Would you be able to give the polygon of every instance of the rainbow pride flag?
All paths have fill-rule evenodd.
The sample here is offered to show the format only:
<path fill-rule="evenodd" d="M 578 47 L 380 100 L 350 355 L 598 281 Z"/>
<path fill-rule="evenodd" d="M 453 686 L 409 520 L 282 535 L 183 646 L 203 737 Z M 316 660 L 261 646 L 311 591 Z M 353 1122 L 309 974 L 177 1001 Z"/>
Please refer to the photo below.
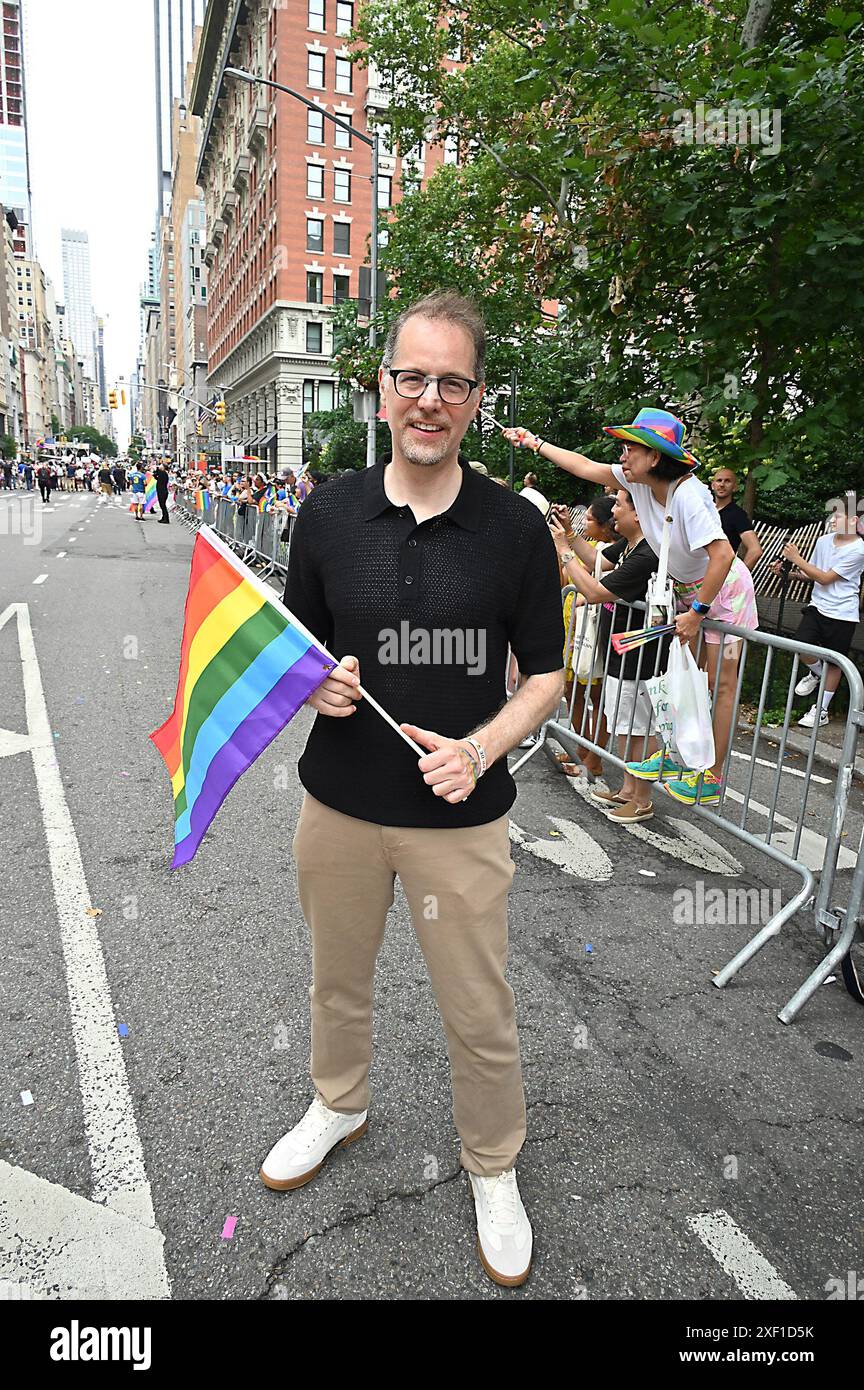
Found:
<path fill-rule="evenodd" d="M 146 474 L 144 512 L 145 514 L 154 507 L 157 499 L 156 479 L 150 474 Z"/>
<path fill-rule="evenodd" d="M 613 634 L 612 639 L 612 646 L 617 654 L 622 655 L 639 647 L 675 631 L 675 624 L 666 624 L 642 629 L 636 629 Z"/>
<path fill-rule="evenodd" d="M 265 494 L 260 498 L 257 505 L 259 513 L 266 513 L 271 511 L 273 502 L 275 499 L 275 489 L 270 485 L 266 490 Z"/>
<path fill-rule="evenodd" d="M 202 512 L 210 508 L 210 497 L 208 489 L 198 489 L 195 493 L 195 501 L 196 509 Z"/>
<path fill-rule="evenodd" d="M 171 869 L 189 863 L 231 788 L 337 664 L 312 635 L 242 563 L 207 525 L 196 533 L 186 605 L 177 691 L 172 716 L 150 737 L 165 762 L 172 782 L 175 819 L 175 849 Z"/>

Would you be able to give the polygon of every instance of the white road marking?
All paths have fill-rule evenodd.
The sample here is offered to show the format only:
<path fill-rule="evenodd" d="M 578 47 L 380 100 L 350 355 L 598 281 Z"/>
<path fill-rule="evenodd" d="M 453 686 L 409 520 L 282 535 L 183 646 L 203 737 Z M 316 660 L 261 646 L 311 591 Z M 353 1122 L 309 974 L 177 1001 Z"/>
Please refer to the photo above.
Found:
<path fill-rule="evenodd" d="M 759 758 L 752 759 L 748 755 L 732 749 L 732 756 L 747 762 L 755 761 L 759 765 L 776 771 L 776 764 L 767 759 Z M 804 771 L 795 768 L 783 766 L 781 770 L 785 774 L 804 779 L 805 775 Z M 829 785 L 831 780 L 811 772 L 810 781 L 824 785 Z"/>
<path fill-rule="evenodd" d="M 826 845 L 826 837 L 805 827 L 802 831 L 797 859 L 813 872 L 821 870 L 824 864 Z M 791 853 L 797 823 L 775 812 L 774 822 L 790 834 L 779 834 L 772 829 L 771 843 L 786 853 Z M 837 865 L 839 869 L 854 868 L 857 861 L 854 853 L 841 845 Z M 770 816 L 770 808 L 750 798 L 749 808 L 757 813 L 766 817 Z M 726 797 L 743 806 L 745 799 L 743 794 L 727 786 Z"/>
<path fill-rule="evenodd" d="M 510 836 L 513 841 L 541 860 L 555 865 L 566 873 L 578 878 L 590 881 L 607 881 L 613 876 L 613 866 L 602 847 L 582 828 L 571 821 L 550 816 L 549 821 L 560 833 L 562 838 L 548 841 L 539 839 L 525 832 L 514 822 L 510 821 Z"/>
<path fill-rule="evenodd" d="M 75 543 L 77 540 L 77 536 L 71 536 L 69 539 L 69 543 Z"/>
<path fill-rule="evenodd" d="M 58 552 L 56 558 L 61 559 L 59 558 L 64 558 L 67 554 L 68 553 L 64 550 L 65 551 Z"/>
<path fill-rule="evenodd" d="M 702 871 L 727 876 L 737 876 L 743 871 L 740 862 L 699 827 L 681 818 L 670 817 L 667 822 L 681 831 L 680 838 L 667 835 L 662 830 L 650 828 L 645 824 L 615 825 L 616 830 L 622 830 L 654 848 Z M 588 787 L 582 785 L 583 778 L 568 778 L 571 789 L 598 813 L 608 819 L 598 803 L 591 797 Z M 656 792 L 660 797 L 665 793 Z"/>
<path fill-rule="evenodd" d="M 22 735 L 6 729 L 0 729 L 0 757 L 14 755 L 24 751 L 28 751 L 31 745 L 31 741 L 28 735 Z"/>
<path fill-rule="evenodd" d="M 62 787 L 27 604 L 12 604 L 0 616 L 0 629 L 11 619 L 16 619 L 23 678 L 29 741 L 42 816 L 64 960 L 85 1127 L 93 1185 L 92 1200 L 153 1231 L 156 1226 L 153 1205 L 120 1042 L 116 1028 L 102 949 L 95 918 L 86 915 L 91 902 L 78 841 Z M 149 1276 L 157 1284 L 167 1286 L 167 1276 L 160 1246 Z"/>
<path fill-rule="evenodd" d="M 724 1209 L 717 1210 L 688 1217 L 687 1223 L 747 1299 L 795 1301 L 798 1296 Z"/>
<path fill-rule="evenodd" d="M 171 1297 L 163 1255 L 164 1238 L 158 1229 L 146 1226 L 31 1173 L 0 1161 L 0 1298 L 48 1300 L 151 1300 Z"/>
<path fill-rule="evenodd" d="M 43 584 L 48 577 L 48 574 L 46 573 L 35 578 L 33 582 L 35 584 Z"/>

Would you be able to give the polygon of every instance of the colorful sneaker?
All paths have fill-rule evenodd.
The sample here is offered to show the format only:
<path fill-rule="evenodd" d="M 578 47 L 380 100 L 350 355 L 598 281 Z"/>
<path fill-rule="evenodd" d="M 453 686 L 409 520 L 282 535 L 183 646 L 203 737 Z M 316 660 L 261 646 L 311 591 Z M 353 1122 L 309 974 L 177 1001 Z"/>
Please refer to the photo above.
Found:
<path fill-rule="evenodd" d="M 686 771 L 680 780 L 665 782 L 665 790 L 678 801 L 691 805 L 696 804 L 699 779 L 702 774 L 696 771 Z M 713 805 L 719 802 L 722 783 L 711 771 L 705 771 L 701 789 L 698 795 L 698 805 Z"/>
<path fill-rule="evenodd" d="M 688 771 L 667 752 L 659 750 L 644 761 L 627 763 L 627 770 L 634 776 L 642 780 L 655 781 L 659 780 L 666 781 L 678 779 Z"/>

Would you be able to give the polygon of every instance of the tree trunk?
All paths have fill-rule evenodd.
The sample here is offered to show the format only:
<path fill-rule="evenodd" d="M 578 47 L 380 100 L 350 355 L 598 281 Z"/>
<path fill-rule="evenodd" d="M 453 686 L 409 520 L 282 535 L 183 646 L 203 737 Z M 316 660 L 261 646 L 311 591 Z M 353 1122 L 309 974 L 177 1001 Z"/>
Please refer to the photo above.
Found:
<path fill-rule="evenodd" d="M 744 49 L 749 50 L 757 46 L 761 41 L 771 15 L 773 0 L 750 0 L 742 31 L 741 42 Z"/>

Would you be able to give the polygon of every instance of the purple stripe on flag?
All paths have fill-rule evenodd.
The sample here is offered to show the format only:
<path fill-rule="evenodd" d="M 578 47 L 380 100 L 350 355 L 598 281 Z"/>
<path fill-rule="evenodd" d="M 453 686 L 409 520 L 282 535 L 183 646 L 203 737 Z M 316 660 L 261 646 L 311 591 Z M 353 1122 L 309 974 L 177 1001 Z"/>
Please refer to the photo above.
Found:
<path fill-rule="evenodd" d="M 222 803 L 238 779 L 290 720 L 312 692 L 320 685 L 330 672 L 322 669 L 322 653 L 310 647 L 290 668 L 214 756 L 190 815 L 191 832 L 175 847 L 172 869 L 184 865 L 191 860 Z"/>

